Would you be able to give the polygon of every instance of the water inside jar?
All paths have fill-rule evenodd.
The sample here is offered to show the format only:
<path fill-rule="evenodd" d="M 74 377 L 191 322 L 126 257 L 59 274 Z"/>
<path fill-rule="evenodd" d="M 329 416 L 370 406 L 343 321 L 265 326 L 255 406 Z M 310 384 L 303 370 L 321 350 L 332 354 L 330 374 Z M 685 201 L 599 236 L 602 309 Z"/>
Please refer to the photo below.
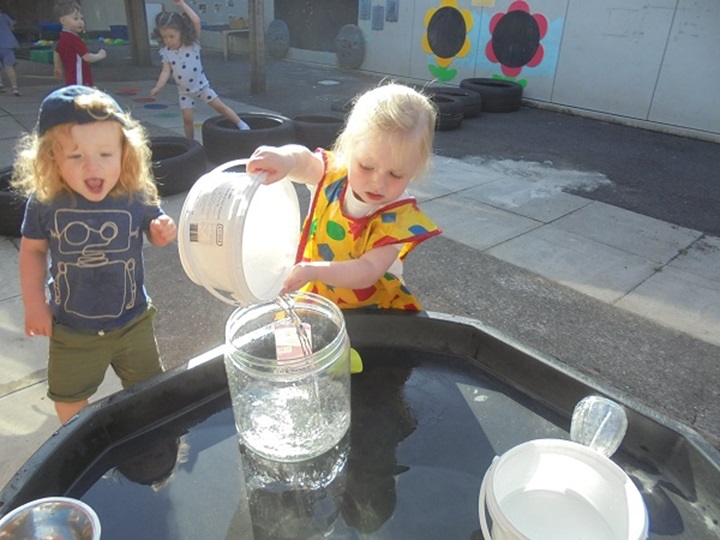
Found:
<path fill-rule="evenodd" d="M 308 356 L 312 354 L 312 343 L 305 325 L 303 323 L 294 309 L 293 303 L 289 295 L 280 295 L 273 301 L 282 309 L 293 324 L 304 356 Z"/>

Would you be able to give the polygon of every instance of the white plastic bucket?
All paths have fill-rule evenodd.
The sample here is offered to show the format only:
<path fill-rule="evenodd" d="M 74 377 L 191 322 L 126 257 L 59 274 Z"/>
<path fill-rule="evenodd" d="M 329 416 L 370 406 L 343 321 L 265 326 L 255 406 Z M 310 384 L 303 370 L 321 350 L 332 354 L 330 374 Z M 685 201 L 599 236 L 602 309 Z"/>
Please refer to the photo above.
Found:
<path fill-rule="evenodd" d="M 235 160 L 221 165 L 201 177 L 190 190 L 183 205 L 178 226 L 178 246 L 181 263 L 188 277 L 226 303 L 243 306 L 273 299 L 277 296 L 294 263 L 300 234 L 300 211 L 296 193 L 290 181 L 285 179 L 269 185 L 262 184 L 264 176 L 229 170 L 246 165 L 246 160 Z"/>
<path fill-rule="evenodd" d="M 626 473 L 607 457 L 579 443 L 557 439 L 539 439 L 518 445 L 495 459 L 483 478 L 479 499 L 480 524 L 484 537 L 489 540 L 567 540 L 581 538 L 585 540 L 645 540 L 648 534 L 648 516 L 641 494 Z M 492 523 L 488 526 L 488 514 Z"/>

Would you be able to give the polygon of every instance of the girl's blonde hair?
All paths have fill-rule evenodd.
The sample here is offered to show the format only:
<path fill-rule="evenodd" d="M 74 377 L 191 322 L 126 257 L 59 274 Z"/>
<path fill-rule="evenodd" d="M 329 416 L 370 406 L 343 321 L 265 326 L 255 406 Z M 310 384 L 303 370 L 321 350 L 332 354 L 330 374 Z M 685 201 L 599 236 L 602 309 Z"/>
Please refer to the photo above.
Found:
<path fill-rule="evenodd" d="M 152 156 L 147 133 L 144 127 L 127 113 L 117 111 L 113 103 L 104 99 L 99 92 L 97 98 L 76 100 L 75 104 L 100 121 L 111 118 L 106 121 L 116 121 L 122 132 L 122 150 L 120 179 L 109 196 L 129 194 L 148 204 L 158 204 L 160 200 L 152 171 Z M 64 192 L 72 195 L 74 193 L 61 178 L 56 158 L 61 149 L 61 136 L 70 136 L 70 130 L 77 122 L 67 122 L 50 128 L 40 137 L 37 129 L 21 138 L 17 145 L 12 182 L 13 188 L 27 197 L 33 193 L 39 202 L 48 203 Z"/>
<path fill-rule="evenodd" d="M 334 143 L 333 150 L 339 155 L 341 163 L 345 163 L 351 154 L 353 149 L 359 142 L 376 139 L 381 136 L 400 135 L 403 142 L 399 148 L 387 149 L 390 151 L 404 153 L 412 146 L 414 150 L 419 149 L 420 160 L 418 171 L 423 174 L 428 171 L 431 163 L 432 149 L 437 118 L 437 110 L 435 105 L 427 96 L 408 86 L 396 83 L 389 83 L 368 91 L 357 98 L 343 130 Z"/>

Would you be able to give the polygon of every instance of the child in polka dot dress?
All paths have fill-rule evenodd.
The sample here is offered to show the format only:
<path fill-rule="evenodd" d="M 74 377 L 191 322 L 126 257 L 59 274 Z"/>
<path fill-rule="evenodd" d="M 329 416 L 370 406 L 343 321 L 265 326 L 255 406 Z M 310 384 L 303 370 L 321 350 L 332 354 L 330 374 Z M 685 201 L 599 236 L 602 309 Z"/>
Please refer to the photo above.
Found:
<path fill-rule="evenodd" d="M 193 122 L 195 99 L 201 99 L 243 131 L 251 128 L 229 107 L 223 103 L 211 86 L 204 72 L 201 60 L 200 43 L 201 22 L 199 16 L 182 0 L 172 0 L 183 12 L 160 12 L 155 20 L 154 38 L 162 40 L 164 47 L 160 49 L 163 68 L 155 86 L 149 93 L 154 97 L 165 86 L 171 74 L 177 85 L 185 135 L 188 139 L 194 139 L 194 126 Z"/>

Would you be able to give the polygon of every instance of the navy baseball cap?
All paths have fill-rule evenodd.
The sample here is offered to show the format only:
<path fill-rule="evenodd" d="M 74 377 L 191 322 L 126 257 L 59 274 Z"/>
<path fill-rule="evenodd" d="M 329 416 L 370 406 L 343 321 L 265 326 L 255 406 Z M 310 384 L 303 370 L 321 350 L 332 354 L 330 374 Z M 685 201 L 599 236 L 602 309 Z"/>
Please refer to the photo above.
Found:
<path fill-rule="evenodd" d="M 114 120 L 125 125 L 124 113 L 119 105 L 112 97 L 97 89 L 80 85 L 69 85 L 55 90 L 45 97 L 40 107 L 37 125 L 37 132 L 40 137 L 53 127 L 67 123 L 74 123 L 83 124 L 101 120 Z"/>

